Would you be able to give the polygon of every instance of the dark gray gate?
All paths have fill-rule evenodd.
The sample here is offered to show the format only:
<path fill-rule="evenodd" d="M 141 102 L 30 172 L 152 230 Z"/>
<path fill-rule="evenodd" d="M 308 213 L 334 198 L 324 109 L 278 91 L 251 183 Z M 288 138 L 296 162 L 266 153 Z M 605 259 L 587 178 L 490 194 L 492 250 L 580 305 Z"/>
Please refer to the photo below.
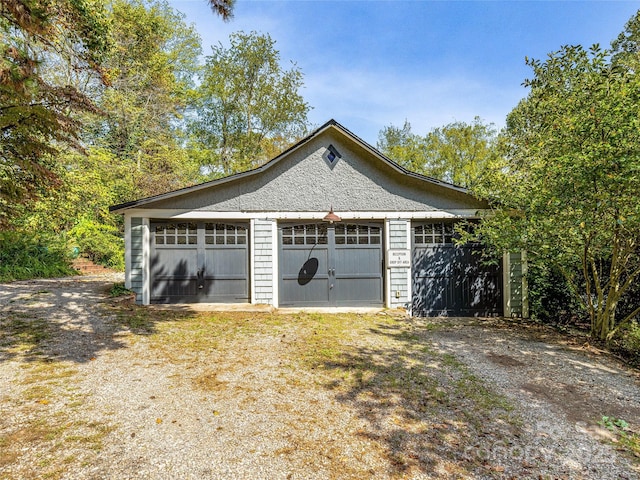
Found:
<path fill-rule="evenodd" d="M 502 314 L 502 275 L 500 266 L 488 266 L 481 263 L 482 248 L 477 245 L 456 246 L 453 242 L 453 223 L 432 222 L 414 226 L 413 230 L 414 244 L 412 259 L 412 315 L 417 316 L 490 316 Z"/>
<path fill-rule="evenodd" d="M 151 302 L 156 303 L 229 303 L 249 301 L 248 278 L 248 223 L 184 222 L 152 222 L 151 255 Z"/>
<path fill-rule="evenodd" d="M 280 306 L 380 306 L 383 302 L 383 276 L 382 229 L 380 224 L 342 224 L 311 223 L 296 225 L 286 224 L 279 226 L 280 262 L 279 260 L 280 280 Z"/>

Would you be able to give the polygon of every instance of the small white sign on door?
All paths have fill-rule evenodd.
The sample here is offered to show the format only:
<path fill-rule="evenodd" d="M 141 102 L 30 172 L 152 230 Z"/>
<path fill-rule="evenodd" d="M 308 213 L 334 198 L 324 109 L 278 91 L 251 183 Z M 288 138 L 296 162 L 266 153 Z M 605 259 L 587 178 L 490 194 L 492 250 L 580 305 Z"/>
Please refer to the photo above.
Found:
<path fill-rule="evenodd" d="M 395 267 L 410 268 L 411 266 L 411 254 L 410 250 L 391 249 L 387 251 L 387 268 Z"/>

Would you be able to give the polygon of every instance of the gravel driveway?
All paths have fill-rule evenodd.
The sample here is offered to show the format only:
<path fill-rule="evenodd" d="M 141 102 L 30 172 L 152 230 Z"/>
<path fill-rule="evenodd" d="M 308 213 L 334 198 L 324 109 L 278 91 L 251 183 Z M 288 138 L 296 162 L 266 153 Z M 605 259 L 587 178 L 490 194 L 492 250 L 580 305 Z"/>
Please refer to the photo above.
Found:
<path fill-rule="evenodd" d="M 394 313 L 336 316 L 312 314 L 283 315 L 260 312 L 213 314 L 143 308 L 109 298 L 107 292 L 120 275 L 20 282 L 0 285 L 0 479 L 47 478 L 90 479 L 191 479 L 460 478 L 639 479 L 638 458 L 613 443 L 619 439 L 598 423 L 604 416 L 625 420 L 633 431 L 640 427 L 640 377 L 607 355 L 538 326 L 499 320 L 457 319 L 407 319 Z"/>

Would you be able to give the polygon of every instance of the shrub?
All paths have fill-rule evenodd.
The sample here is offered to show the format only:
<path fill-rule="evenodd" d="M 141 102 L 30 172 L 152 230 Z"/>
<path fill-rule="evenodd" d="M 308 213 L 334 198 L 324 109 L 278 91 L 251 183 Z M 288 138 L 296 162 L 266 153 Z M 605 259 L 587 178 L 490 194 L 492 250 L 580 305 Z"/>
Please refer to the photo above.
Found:
<path fill-rule="evenodd" d="M 4 282 L 34 278 L 47 278 L 77 274 L 70 264 L 71 260 L 69 252 L 64 241 L 56 238 L 36 239 L 30 234 L 20 231 L 0 232 L 0 281 Z"/>
<path fill-rule="evenodd" d="M 640 325 L 637 320 L 633 320 L 628 324 L 621 328 L 611 343 L 611 349 L 615 352 L 623 357 L 631 364 L 636 367 L 640 367 Z"/>
<path fill-rule="evenodd" d="M 134 292 L 126 288 L 123 282 L 118 282 L 120 283 L 115 283 L 109 290 L 109 296 L 112 297 L 116 297 L 125 296 L 133 293 Z"/>
<path fill-rule="evenodd" d="M 96 263 L 118 270 L 124 270 L 124 242 L 120 235 L 117 227 L 100 223 L 87 219 L 82 219 L 78 224 L 69 231 L 69 237 L 75 241 L 81 252 Z"/>
<path fill-rule="evenodd" d="M 586 319 L 585 313 L 577 300 L 571 292 L 565 279 L 559 271 L 541 262 L 535 263 L 529 264 L 528 276 L 530 311 L 532 318 L 545 323 L 558 324 L 574 324 Z"/>

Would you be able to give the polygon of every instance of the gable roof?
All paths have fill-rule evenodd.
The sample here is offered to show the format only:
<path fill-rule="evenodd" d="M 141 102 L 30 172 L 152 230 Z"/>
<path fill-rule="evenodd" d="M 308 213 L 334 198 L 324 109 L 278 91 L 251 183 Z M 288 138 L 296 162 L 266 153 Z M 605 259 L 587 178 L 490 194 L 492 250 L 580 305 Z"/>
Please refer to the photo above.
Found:
<path fill-rule="evenodd" d="M 410 171 L 387 157 L 336 121 L 332 119 L 312 132 L 307 136 L 268 162 L 254 169 L 220 178 L 210 181 L 161 194 L 115 205 L 109 207 L 109 212 L 120 213 L 128 209 L 142 207 L 148 204 L 196 192 L 228 183 L 234 181 L 254 176 L 266 171 L 276 165 L 282 160 L 329 129 L 335 129 L 350 140 L 399 173 L 432 185 L 436 185 L 460 193 L 469 194 L 468 190 L 462 187 L 427 176 Z"/>

